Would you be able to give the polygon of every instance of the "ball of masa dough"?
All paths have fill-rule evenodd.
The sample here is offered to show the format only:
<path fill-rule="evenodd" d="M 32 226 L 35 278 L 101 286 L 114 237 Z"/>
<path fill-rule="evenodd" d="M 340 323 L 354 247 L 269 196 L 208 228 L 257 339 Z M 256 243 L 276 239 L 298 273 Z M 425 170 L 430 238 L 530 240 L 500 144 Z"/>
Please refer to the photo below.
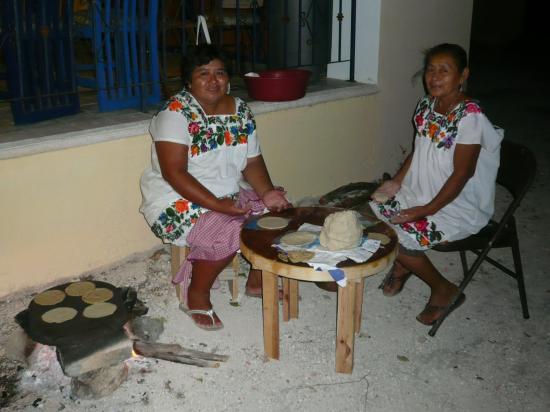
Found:
<path fill-rule="evenodd" d="M 323 228 L 320 235 L 320 244 L 330 250 L 342 250 L 356 248 L 361 242 L 363 231 L 363 227 L 359 220 L 359 215 L 356 211 L 346 210 L 347 211 L 336 212 L 329 215 L 325 220 Z"/>

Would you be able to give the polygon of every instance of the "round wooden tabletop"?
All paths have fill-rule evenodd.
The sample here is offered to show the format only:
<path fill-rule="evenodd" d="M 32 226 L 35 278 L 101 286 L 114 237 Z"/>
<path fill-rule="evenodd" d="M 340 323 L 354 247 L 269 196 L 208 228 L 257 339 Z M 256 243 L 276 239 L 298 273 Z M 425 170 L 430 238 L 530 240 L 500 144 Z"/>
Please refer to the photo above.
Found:
<path fill-rule="evenodd" d="M 305 263 L 297 263 L 285 262 L 278 257 L 278 250 L 272 246 L 276 240 L 286 233 L 297 230 L 302 224 L 307 223 L 322 226 L 326 217 L 330 214 L 344 209 L 317 207 L 298 207 L 279 212 L 271 212 L 266 215 L 250 217 L 245 223 L 241 232 L 241 251 L 244 256 L 251 264 L 253 268 L 267 271 L 282 276 L 299 280 L 321 282 L 334 281 L 328 272 L 316 271 Z M 380 247 L 367 262 L 357 263 L 349 259 L 339 263 L 338 267 L 344 271 L 348 279 L 359 279 L 379 273 L 389 266 L 394 260 L 397 254 L 397 236 L 391 227 L 383 222 L 379 222 L 365 229 L 363 233 L 383 233 L 391 239 L 387 245 L 380 245 Z M 289 225 L 282 229 L 272 230 L 262 229 L 250 222 L 264 216 L 277 216 L 289 219 Z M 377 220 L 372 216 L 366 216 L 374 221 Z"/>

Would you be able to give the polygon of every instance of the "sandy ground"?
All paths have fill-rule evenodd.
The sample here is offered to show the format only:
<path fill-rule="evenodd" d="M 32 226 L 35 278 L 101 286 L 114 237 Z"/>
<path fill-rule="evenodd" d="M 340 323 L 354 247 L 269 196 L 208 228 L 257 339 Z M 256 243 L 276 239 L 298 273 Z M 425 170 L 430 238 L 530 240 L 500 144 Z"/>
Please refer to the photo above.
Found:
<path fill-rule="evenodd" d="M 153 410 L 242 411 L 324 410 L 351 411 L 541 411 L 550 409 L 548 358 L 550 354 L 547 315 L 549 290 L 542 261 L 525 254 L 532 319 L 525 322 L 521 317 L 519 303 L 513 282 L 486 266 L 468 290 L 468 304 L 452 315 L 434 338 L 427 337 L 427 328 L 413 320 L 428 297 L 428 289 L 416 279 L 410 281 L 401 295 L 392 299 L 383 297 L 376 288 L 381 277 L 368 278 L 366 283 L 362 333 L 356 338 L 355 367 L 352 375 L 335 374 L 334 369 L 335 322 L 336 296 L 307 283 L 300 284 L 300 319 L 281 324 L 281 360 L 269 361 L 263 355 L 261 305 L 260 299 L 243 298 L 239 307 L 229 305 L 229 292 L 225 283 L 213 295 L 213 302 L 226 327 L 219 332 L 207 332 L 197 329 L 178 309 L 168 280 L 169 254 L 163 249 L 151 255 L 138 255 L 116 267 L 92 274 L 95 279 L 106 280 L 120 286 L 135 285 L 150 308 L 149 316 L 165 325 L 159 341 L 181 343 L 187 347 L 231 355 L 229 361 L 217 369 L 205 369 L 149 359 L 130 362 L 130 378 L 112 395 L 93 401 L 71 399 L 68 378 L 64 377 L 55 362 L 34 362 L 29 370 L 21 371 L 18 393 L 7 409 L 57 411 L 65 408 L 72 411 L 149 411 Z M 4 331 L 16 330 L 10 318 L 27 305 L 30 294 L 8 300 L 1 306 Z M 455 282 L 459 280 L 458 258 L 434 253 L 434 260 Z"/>
<path fill-rule="evenodd" d="M 531 317 L 528 321 L 522 318 L 515 281 L 485 263 L 466 291 L 467 303 L 450 316 L 433 339 L 427 335 L 428 329 L 413 319 L 428 299 L 428 288 L 416 278 L 410 279 L 401 295 L 386 299 L 376 288 L 383 275 L 367 278 L 364 296 L 362 331 L 355 341 L 355 366 L 352 375 L 337 374 L 334 370 L 336 296 L 305 282 L 300 284 L 300 318 L 280 325 L 281 357 L 279 361 L 267 360 L 263 353 L 261 300 L 243 297 L 239 308 L 229 305 L 230 295 L 226 284 L 213 292 L 213 303 L 226 328 L 220 331 L 206 332 L 198 329 L 178 308 L 169 280 L 169 255 L 166 247 L 133 257 L 117 265 L 84 274 L 120 286 L 132 285 L 150 308 L 148 317 L 163 325 L 162 342 L 177 342 L 187 347 L 230 355 L 229 361 L 217 369 L 205 369 L 149 359 L 131 360 L 129 378 L 115 393 L 102 399 L 90 401 L 71 398 L 68 383 L 55 362 L 38 361 L 29 370 L 6 358 L 11 334 L 18 329 L 12 317 L 26 307 L 34 291 L 25 291 L 0 301 L 1 338 L 0 367 L 3 405 L 9 392 L 15 393 L 5 410 L 82 411 L 288 411 L 550 411 L 550 326 L 549 317 L 550 279 L 547 272 L 550 265 L 550 250 L 546 235 L 550 230 L 550 217 L 547 205 L 550 201 L 548 185 L 550 151 L 546 123 L 550 113 L 548 102 L 538 98 L 541 86 L 533 76 L 533 86 L 527 90 L 512 82 L 498 81 L 492 72 L 486 72 L 494 82 L 478 83 L 478 94 L 494 122 L 506 128 L 506 138 L 523 142 L 536 151 L 539 167 L 537 179 L 517 216 Z M 451 280 L 458 282 L 462 276 L 458 256 L 433 252 L 431 256 L 437 265 Z M 508 251 L 496 251 L 495 256 L 504 263 L 512 263 Z M 498 207 L 502 209 L 505 194 L 498 192 Z M 500 80 L 512 75 L 512 71 L 500 73 Z M 10 386 L 15 376 L 20 380 L 15 388 Z M 526 96 L 519 107 L 516 101 Z"/>

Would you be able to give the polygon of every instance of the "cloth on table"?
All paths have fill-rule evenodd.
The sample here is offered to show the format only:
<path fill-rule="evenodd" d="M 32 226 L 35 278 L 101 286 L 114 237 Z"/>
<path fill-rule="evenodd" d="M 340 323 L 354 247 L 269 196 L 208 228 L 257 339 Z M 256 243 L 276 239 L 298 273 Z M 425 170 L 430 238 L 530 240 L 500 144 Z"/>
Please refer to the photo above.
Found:
<path fill-rule="evenodd" d="M 318 240 L 314 241 L 310 245 L 298 247 L 296 246 L 289 246 L 278 243 L 273 244 L 274 247 L 285 252 L 300 250 L 306 250 L 314 252 L 315 256 L 306 262 L 308 265 L 319 271 L 327 271 L 333 278 L 339 286 L 345 287 L 347 283 L 345 272 L 337 267 L 337 263 L 350 259 L 357 263 L 361 263 L 367 261 L 378 249 L 380 245 L 380 240 L 369 239 L 366 235 L 358 247 L 352 249 L 346 250 L 331 251 L 321 246 Z M 306 223 L 299 227 L 298 231 L 321 232 L 322 226 Z"/>

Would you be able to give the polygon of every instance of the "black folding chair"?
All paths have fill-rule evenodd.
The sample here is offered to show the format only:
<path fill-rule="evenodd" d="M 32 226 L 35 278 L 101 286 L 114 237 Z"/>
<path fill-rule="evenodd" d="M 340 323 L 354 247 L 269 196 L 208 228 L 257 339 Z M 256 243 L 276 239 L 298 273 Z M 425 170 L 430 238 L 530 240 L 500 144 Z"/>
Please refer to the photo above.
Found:
<path fill-rule="evenodd" d="M 478 233 L 461 240 L 436 245 L 433 249 L 442 252 L 459 252 L 463 269 L 464 277 L 459 287 L 459 293 L 457 299 L 469 283 L 483 261 L 487 261 L 510 276 L 516 279 L 524 318 L 528 320 L 529 316 L 517 231 L 514 214 L 524 196 L 533 182 L 536 172 L 536 159 L 532 151 L 522 145 L 508 141 L 502 141 L 500 165 L 496 179 L 497 183 L 509 191 L 513 198 L 499 222 L 492 220 Z M 514 264 L 514 270 L 512 270 L 487 255 L 492 248 L 504 248 L 511 247 Z M 429 331 L 429 336 L 434 336 L 449 312 L 447 309 Z M 470 251 L 478 256 L 469 268 L 466 258 L 466 251 Z"/>

